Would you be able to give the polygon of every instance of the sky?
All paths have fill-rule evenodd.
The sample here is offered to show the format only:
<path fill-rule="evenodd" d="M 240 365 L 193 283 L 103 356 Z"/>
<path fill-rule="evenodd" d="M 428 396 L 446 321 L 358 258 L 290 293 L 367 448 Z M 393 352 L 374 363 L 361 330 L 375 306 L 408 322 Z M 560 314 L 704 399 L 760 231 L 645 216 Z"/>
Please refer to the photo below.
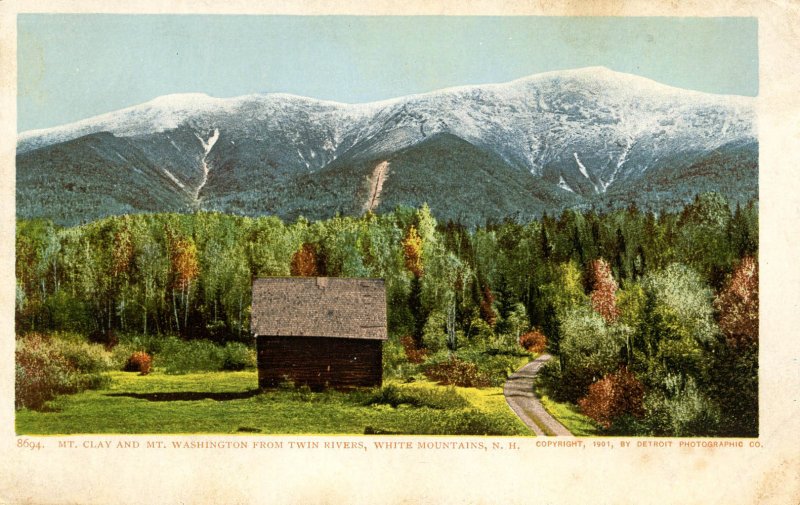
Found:
<path fill-rule="evenodd" d="M 753 18 L 652 18 L 388 16 L 275 16 L 26 14 L 18 16 L 18 131 L 50 127 L 130 106 L 170 93 L 201 92 L 220 98 L 256 93 L 280 92 L 348 103 L 368 102 L 462 85 L 505 82 L 541 72 L 590 66 L 605 66 L 613 70 L 640 75 L 672 86 L 708 92 L 754 96 L 758 93 L 757 19 Z"/>

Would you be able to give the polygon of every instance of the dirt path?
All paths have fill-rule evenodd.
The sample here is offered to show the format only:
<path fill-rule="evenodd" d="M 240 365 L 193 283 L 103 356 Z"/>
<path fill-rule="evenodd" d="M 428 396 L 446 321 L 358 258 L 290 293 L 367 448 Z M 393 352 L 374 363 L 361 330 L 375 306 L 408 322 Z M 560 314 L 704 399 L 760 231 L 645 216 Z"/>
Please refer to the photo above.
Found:
<path fill-rule="evenodd" d="M 533 361 L 527 364 L 510 376 L 504 386 L 504 395 L 509 406 L 526 425 L 538 436 L 572 436 L 569 431 L 546 411 L 533 391 L 533 381 L 536 374 L 541 367 L 551 356 L 547 354 L 543 354 Z"/>

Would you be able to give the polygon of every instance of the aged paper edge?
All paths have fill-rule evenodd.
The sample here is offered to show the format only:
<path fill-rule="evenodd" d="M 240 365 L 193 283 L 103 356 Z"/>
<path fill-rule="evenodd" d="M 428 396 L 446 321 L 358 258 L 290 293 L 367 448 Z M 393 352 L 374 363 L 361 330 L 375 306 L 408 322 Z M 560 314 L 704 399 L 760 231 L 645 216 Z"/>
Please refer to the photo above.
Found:
<path fill-rule="evenodd" d="M 794 263 L 800 210 L 797 177 L 800 111 L 800 39 L 800 3 L 789 0 L 757 1 L 497 1 L 394 2 L 239 0 L 221 3 L 197 0 L 106 2 L 99 0 L 71 1 L 0 1 L 0 163 L 2 167 L 0 215 L 4 239 L 0 243 L 4 283 L 0 286 L 0 361 L 0 503 L 185 503 L 189 504 L 270 502 L 285 503 L 496 503 L 796 503 L 800 502 L 800 445 L 797 441 L 800 381 L 800 339 L 796 338 L 800 276 Z M 206 449 L 175 451 L 112 449 L 104 451 L 19 450 L 14 432 L 13 382 L 14 226 L 14 160 L 16 129 L 16 14 L 23 12 L 188 13 L 226 14 L 427 15 L 668 16 L 738 16 L 759 18 L 760 88 L 758 103 L 760 150 L 761 369 L 760 446 L 735 449 L 677 447 L 677 438 L 670 448 L 642 447 L 623 452 L 619 449 L 537 447 L 535 439 L 515 439 L 521 449 L 509 452 L 421 449 L 391 452 L 335 450 L 262 450 Z M 240 437 L 129 437 L 69 437 L 77 441 L 211 440 L 244 439 Z M 254 440 L 360 440 L 364 437 L 250 437 Z M 402 437 L 415 442 L 433 440 L 425 437 Z"/>

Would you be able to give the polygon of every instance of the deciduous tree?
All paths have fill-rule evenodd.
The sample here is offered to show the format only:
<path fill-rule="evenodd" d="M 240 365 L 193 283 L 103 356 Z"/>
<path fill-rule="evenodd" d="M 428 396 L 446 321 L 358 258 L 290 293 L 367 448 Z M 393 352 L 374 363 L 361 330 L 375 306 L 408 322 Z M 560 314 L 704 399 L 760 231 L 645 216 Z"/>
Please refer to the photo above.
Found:
<path fill-rule="evenodd" d="M 318 258 L 316 248 L 313 244 L 306 242 L 296 251 L 292 257 L 290 268 L 290 272 L 292 276 L 307 277 L 314 277 L 319 275 L 318 262 Z"/>
<path fill-rule="evenodd" d="M 729 346 L 737 348 L 757 345 L 759 336 L 759 285 L 758 264 L 754 258 L 747 257 L 742 259 L 734 271 L 729 281 L 714 302 L 714 306 L 718 313 L 719 326 L 724 335 Z"/>
<path fill-rule="evenodd" d="M 606 323 L 610 324 L 615 322 L 619 315 L 619 311 L 616 305 L 616 293 L 618 286 L 612 275 L 611 268 L 605 260 L 601 258 L 591 262 L 589 271 L 590 285 L 592 290 L 590 296 L 592 307 L 605 319 Z"/>
<path fill-rule="evenodd" d="M 411 225 L 408 230 L 402 243 L 406 268 L 417 278 L 423 277 L 423 243 L 421 238 L 418 234 L 415 226 Z"/>

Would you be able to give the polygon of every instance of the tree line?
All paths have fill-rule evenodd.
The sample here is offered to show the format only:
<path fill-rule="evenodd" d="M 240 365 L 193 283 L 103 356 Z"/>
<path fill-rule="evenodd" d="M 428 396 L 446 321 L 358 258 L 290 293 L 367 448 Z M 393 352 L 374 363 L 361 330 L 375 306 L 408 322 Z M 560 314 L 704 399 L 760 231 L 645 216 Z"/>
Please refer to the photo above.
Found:
<path fill-rule="evenodd" d="M 718 193 L 703 193 L 678 212 L 655 213 L 632 207 L 607 213 L 571 210 L 525 222 L 507 220 L 470 228 L 455 222 L 437 222 L 427 206 L 416 209 L 401 207 L 392 212 L 310 222 L 302 217 L 289 224 L 273 216 L 252 218 L 209 212 L 190 214 L 142 214 L 111 217 L 75 227 L 60 227 L 43 220 L 18 220 L 16 232 L 16 332 L 76 331 L 108 343 L 116 332 L 177 335 L 186 339 L 206 338 L 217 342 L 250 341 L 249 324 L 252 279 L 265 276 L 313 275 L 382 278 L 386 280 L 389 333 L 394 338 L 410 336 L 418 348 L 453 349 L 479 341 L 514 340 L 533 327 L 545 334 L 549 350 L 559 357 L 550 368 L 556 395 L 575 403 L 589 395 L 589 386 L 621 370 L 647 379 L 641 386 L 668 392 L 668 383 L 675 383 L 674 390 L 722 388 L 714 374 L 754 373 L 758 356 L 718 363 L 725 342 L 753 338 L 725 336 L 725 322 L 739 316 L 724 313 L 737 274 L 747 260 L 758 266 L 758 204 L 733 207 Z M 743 421 L 732 429 L 751 429 L 753 424 Z M 633 420 L 637 412 L 622 409 Z"/>

